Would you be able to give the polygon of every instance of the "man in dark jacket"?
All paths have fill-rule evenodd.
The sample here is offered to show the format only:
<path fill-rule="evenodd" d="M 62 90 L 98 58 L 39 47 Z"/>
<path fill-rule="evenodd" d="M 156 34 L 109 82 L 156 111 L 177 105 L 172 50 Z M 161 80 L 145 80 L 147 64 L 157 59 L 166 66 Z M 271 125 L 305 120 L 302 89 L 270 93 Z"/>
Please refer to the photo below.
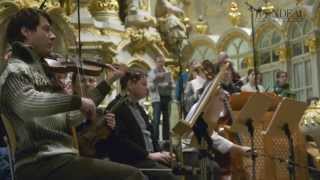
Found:
<path fill-rule="evenodd" d="M 120 107 L 115 110 L 116 120 L 116 126 L 115 131 L 108 140 L 108 144 L 104 149 L 97 147 L 98 151 L 107 151 L 109 158 L 114 161 L 131 165 L 140 168 L 154 168 L 161 169 L 168 168 L 167 166 L 174 157 L 169 154 L 171 153 L 164 151 L 159 151 L 159 147 L 157 143 L 156 138 L 153 133 L 152 125 L 149 123 L 149 119 L 144 109 L 139 105 L 138 101 L 146 97 L 148 93 L 146 74 L 138 69 L 131 69 L 125 76 L 121 78 L 121 88 L 127 92 L 127 101 L 123 103 Z M 178 178 L 171 173 L 158 173 L 146 174 L 151 180 L 160 179 L 172 180 Z M 118 96 L 118 98 L 111 103 L 116 104 L 122 96 Z"/>

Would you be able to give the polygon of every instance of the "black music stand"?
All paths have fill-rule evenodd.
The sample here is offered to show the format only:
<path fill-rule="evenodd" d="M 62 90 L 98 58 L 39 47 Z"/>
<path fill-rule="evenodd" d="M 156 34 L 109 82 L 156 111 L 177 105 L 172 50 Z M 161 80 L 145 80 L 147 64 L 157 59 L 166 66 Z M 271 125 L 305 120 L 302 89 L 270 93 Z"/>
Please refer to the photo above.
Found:
<path fill-rule="evenodd" d="M 269 136 L 274 136 L 281 135 L 283 132 L 286 136 L 288 141 L 289 146 L 288 149 L 289 154 L 288 157 L 288 170 L 290 178 L 290 180 L 294 180 L 296 179 L 295 170 L 296 163 L 295 161 L 294 148 L 292 136 L 292 132 L 294 132 L 298 131 L 298 125 L 301 118 L 307 106 L 305 103 L 285 98 L 284 98 L 279 104 L 274 113 L 272 119 L 269 124 L 267 128 L 263 133 L 264 135 Z"/>
<path fill-rule="evenodd" d="M 231 131 L 237 132 L 240 133 L 249 133 L 251 146 L 252 171 L 252 179 L 255 180 L 256 178 L 256 156 L 255 152 L 254 135 L 254 130 L 253 121 L 257 121 L 262 120 L 262 118 L 264 114 L 272 104 L 272 99 L 269 97 L 260 93 L 254 93 L 248 100 L 242 108 L 238 116 L 233 123 L 231 127 Z"/>

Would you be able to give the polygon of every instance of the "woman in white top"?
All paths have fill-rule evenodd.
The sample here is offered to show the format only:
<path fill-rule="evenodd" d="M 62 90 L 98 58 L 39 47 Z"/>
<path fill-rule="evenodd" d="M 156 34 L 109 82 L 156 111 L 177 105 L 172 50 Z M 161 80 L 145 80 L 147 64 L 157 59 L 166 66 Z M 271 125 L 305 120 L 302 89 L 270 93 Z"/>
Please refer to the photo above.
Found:
<path fill-rule="evenodd" d="M 256 72 L 252 69 L 249 69 L 248 72 L 248 82 L 244 85 L 241 87 L 241 91 L 244 92 L 257 92 L 256 84 L 255 79 L 255 75 L 259 75 L 260 73 L 258 72 L 254 73 Z M 265 92 L 265 90 L 263 86 L 259 84 L 259 80 L 258 82 L 258 86 L 259 92 Z"/>

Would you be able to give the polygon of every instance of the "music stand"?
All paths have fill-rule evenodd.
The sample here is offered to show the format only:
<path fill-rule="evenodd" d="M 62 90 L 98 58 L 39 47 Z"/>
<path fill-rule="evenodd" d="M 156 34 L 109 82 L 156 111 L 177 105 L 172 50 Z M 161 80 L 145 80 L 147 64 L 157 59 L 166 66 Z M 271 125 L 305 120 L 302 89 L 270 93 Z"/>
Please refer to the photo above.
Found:
<path fill-rule="evenodd" d="M 279 103 L 279 104 L 267 128 L 263 133 L 265 135 L 274 136 L 281 135 L 283 132 L 286 136 L 289 144 L 288 151 L 289 152 L 288 159 L 289 159 L 288 164 L 288 170 L 290 178 L 290 180 L 294 180 L 296 179 L 295 172 L 295 164 L 296 166 L 295 159 L 293 141 L 291 133 L 294 132 L 298 131 L 298 125 L 301 118 L 307 106 L 305 103 L 285 98 Z"/>
<path fill-rule="evenodd" d="M 249 133 L 251 146 L 252 172 L 252 179 L 255 180 L 256 178 L 256 156 L 255 152 L 254 135 L 254 130 L 253 121 L 257 121 L 261 120 L 264 114 L 272 104 L 272 99 L 268 96 L 264 95 L 260 93 L 253 93 L 248 99 L 245 104 L 242 108 L 238 116 L 231 126 L 231 131 L 245 133 Z"/>

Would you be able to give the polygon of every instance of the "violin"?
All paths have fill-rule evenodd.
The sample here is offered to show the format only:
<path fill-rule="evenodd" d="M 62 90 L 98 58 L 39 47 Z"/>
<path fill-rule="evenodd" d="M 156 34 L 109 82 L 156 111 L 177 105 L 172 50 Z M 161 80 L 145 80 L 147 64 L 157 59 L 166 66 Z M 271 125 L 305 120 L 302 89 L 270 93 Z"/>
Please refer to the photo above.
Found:
<path fill-rule="evenodd" d="M 47 71 L 55 73 L 62 73 L 73 72 L 75 73 L 80 72 L 86 75 L 93 76 L 99 76 L 103 70 L 103 68 L 99 66 L 96 66 L 88 64 L 83 63 L 83 65 L 82 66 L 74 62 L 62 61 L 55 60 L 53 59 L 45 58 L 44 61 L 45 61 L 45 65 L 44 67 Z"/>
<path fill-rule="evenodd" d="M 70 61 L 66 61 L 65 59 L 60 56 L 55 55 L 50 58 L 45 58 L 44 61 L 44 67 L 47 71 L 55 73 L 63 73 L 72 72 L 77 73 L 79 72 L 85 75 L 94 76 L 99 76 L 103 70 L 104 69 L 111 69 L 113 68 L 121 70 L 125 72 L 127 72 L 128 67 L 124 64 L 107 64 L 89 60 L 82 60 L 82 64 L 78 63 L 74 60 Z"/>
<path fill-rule="evenodd" d="M 102 117 L 97 119 L 95 123 L 91 123 L 86 127 L 82 128 L 78 133 L 78 137 L 79 149 L 80 155 L 90 157 L 96 157 L 96 145 L 98 141 L 107 139 L 110 135 L 112 131 L 111 129 L 106 126 L 106 123 L 103 117 L 102 115 Z M 107 111 L 104 111 L 103 114 L 105 114 L 109 112 L 113 113 L 122 105 L 126 102 L 127 102 L 128 98 L 127 96 L 122 96 L 112 107 L 112 108 Z"/>

